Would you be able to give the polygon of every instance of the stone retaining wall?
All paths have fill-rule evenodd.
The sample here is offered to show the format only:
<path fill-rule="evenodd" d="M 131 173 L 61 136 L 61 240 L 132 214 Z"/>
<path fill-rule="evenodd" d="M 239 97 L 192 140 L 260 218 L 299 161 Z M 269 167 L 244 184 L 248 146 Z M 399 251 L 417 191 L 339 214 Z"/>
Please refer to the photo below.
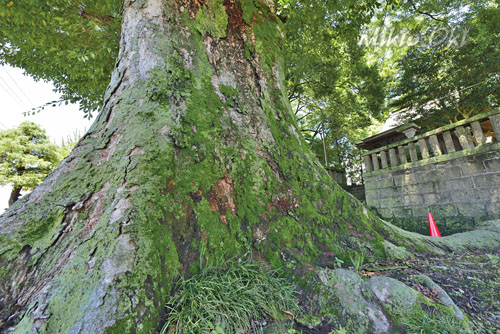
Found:
<path fill-rule="evenodd" d="M 483 145 L 481 150 L 456 152 L 454 155 L 440 161 L 432 161 L 415 164 L 415 167 L 397 168 L 388 168 L 364 174 L 367 204 L 375 209 L 381 217 L 407 230 L 428 234 L 427 212 L 431 211 L 441 234 L 446 235 L 473 229 L 476 222 L 500 218 L 500 148 L 499 143 Z"/>
<path fill-rule="evenodd" d="M 344 189 L 355 197 L 359 200 L 363 202 L 366 201 L 366 198 L 364 185 L 346 185 L 348 186 L 343 186 Z"/>

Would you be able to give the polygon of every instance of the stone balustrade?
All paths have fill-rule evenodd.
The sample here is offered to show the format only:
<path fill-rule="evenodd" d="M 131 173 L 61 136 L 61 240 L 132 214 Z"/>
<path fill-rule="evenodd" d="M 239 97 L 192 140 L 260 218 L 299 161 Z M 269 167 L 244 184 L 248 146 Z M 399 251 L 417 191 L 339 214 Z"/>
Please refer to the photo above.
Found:
<path fill-rule="evenodd" d="M 481 152 L 481 147 L 487 144 L 500 143 L 500 110 L 497 109 L 492 111 L 475 116 L 425 133 L 390 145 L 369 151 L 364 154 L 365 175 L 389 168 L 396 170 L 410 168 L 455 158 L 464 155 L 455 153 L 462 151 L 466 151 L 472 153 Z"/>
<path fill-rule="evenodd" d="M 365 153 L 365 166 L 364 181 L 367 205 L 376 211 L 382 218 L 408 230 L 428 234 L 427 211 L 432 213 L 442 234 L 446 235 L 472 229 L 480 222 L 500 218 L 500 109 L 489 112 L 418 135 Z"/>

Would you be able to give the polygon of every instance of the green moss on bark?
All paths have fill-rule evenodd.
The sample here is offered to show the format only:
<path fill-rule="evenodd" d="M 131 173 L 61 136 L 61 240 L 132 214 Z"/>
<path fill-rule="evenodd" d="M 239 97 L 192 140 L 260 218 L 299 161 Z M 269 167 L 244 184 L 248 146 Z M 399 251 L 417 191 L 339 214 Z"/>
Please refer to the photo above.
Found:
<path fill-rule="evenodd" d="M 223 4 L 223 0 L 208 0 L 199 8 L 195 18 L 195 26 L 198 31 L 203 35 L 209 34 L 216 39 L 223 38 L 226 36 L 226 31 L 228 22 L 228 18 Z"/>

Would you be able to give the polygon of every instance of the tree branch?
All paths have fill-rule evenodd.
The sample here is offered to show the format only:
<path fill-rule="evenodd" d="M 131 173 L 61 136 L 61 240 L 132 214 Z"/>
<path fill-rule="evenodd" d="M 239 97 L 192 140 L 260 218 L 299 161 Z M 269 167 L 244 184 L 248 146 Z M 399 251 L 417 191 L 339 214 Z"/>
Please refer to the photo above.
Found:
<path fill-rule="evenodd" d="M 430 18 L 436 21 L 444 23 L 447 25 L 449 25 L 448 22 L 442 19 L 438 18 L 434 15 L 430 13 L 423 11 L 422 11 L 418 8 L 416 6 L 414 2 L 410 0 L 411 1 L 409 1 L 415 11 L 416 12 L 422 15 L 428 16 Z"/>

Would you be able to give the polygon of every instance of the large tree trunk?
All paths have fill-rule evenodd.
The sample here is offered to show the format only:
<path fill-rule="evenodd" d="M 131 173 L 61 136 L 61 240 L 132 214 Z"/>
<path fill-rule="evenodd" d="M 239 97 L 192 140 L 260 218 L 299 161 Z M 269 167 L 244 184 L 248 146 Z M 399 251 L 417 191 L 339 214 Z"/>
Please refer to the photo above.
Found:
<path fill-rule="evenodd" d="M 18 200 L 21 194 L 22 187 L 14 186 L 13 186 L 8 202 L 9 207 Z"/>
<path fill-rule="evenodd" d="M 177 274 L 196 272 L 200 258 L 209 262 L 221 256 L 236 256 L 253 252 L 278 267 L 284 259 L 327 265 L 335 256 L 342 257 L 349 248 L 367 247 L 373 254 L 383 254 L 382 227 L 359 203 L 335 184 L 313 156 L 302 139 L 290 110 L 284 89 L 281 50 L 283 31 L 280 21 L 264 1 L 212 0 L 125 0 L 120 52 L 102 110 L 93 126 L 62 165 L 28 196 L 14 204 L 0 219 L 0 328 L 2 333 L 153 333 L 158 326 L 165 301 Z"/>

